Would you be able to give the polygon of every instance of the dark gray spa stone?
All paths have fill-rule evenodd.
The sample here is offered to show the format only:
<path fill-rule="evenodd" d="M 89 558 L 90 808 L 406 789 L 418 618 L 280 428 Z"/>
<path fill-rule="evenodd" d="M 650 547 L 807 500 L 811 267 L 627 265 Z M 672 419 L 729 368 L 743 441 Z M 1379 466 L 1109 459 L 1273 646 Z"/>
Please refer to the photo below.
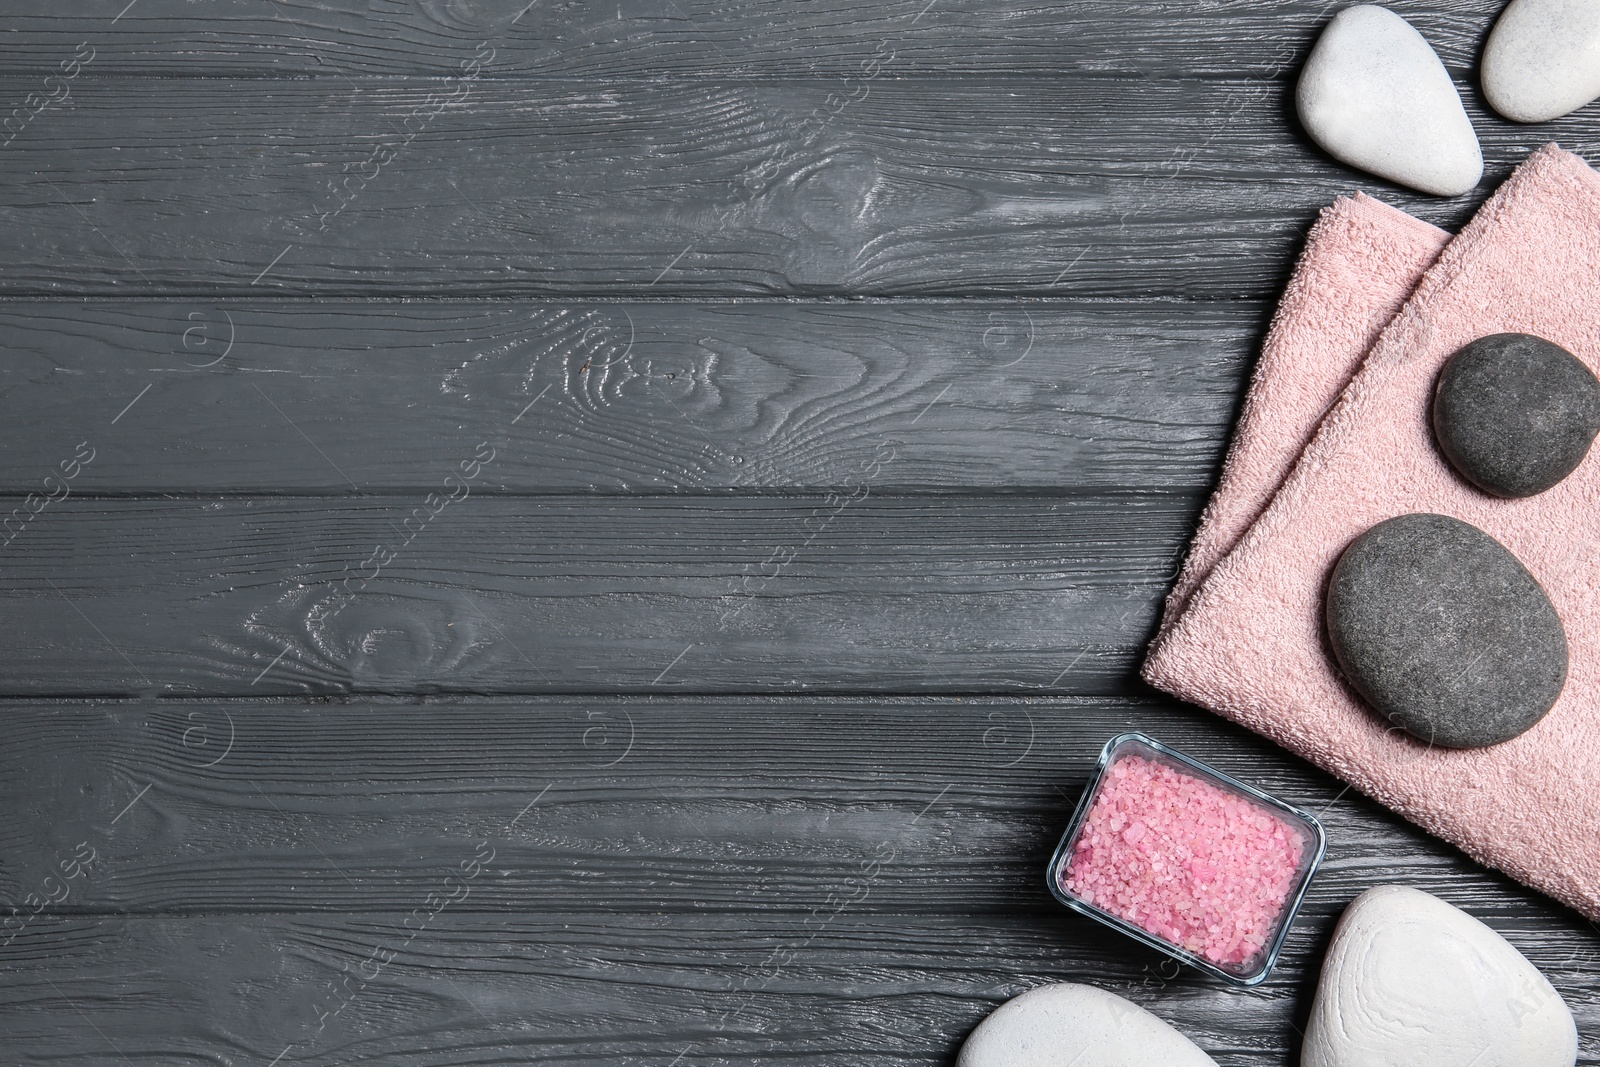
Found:
<path fill-rule="evenodd" d="M 1563 626 L 1544 590 L 1512 553 L 1486 533 L 1458 519 L 1436 514 L 1409 514 L 1381 522 L 1356 539 L 1344 552 L 1330 579 L 1325 609 L 1333 652 L 1351 685 L 1382 714 L 1419 739 L 1453 748 L 1476 747 L 1506 741 L 1532 727 L 1551 708 L 1566 681 L 1568 650 Z"/>
<path fill-rule="evenodd" d="M 1486 492 L 1502 497 L 1522 497 L 1546 491 L 1570 474 L 1584 458 L 1600 427 L 1600 383 L 1584 364 L 1565 349 L 1545 339 L 1526 334 L 1504 333 L 1478 339 L 1453 354 L 1439 374 L 1433 408 L 1433 424 L 1440 449 L 1463 476 Z"/>

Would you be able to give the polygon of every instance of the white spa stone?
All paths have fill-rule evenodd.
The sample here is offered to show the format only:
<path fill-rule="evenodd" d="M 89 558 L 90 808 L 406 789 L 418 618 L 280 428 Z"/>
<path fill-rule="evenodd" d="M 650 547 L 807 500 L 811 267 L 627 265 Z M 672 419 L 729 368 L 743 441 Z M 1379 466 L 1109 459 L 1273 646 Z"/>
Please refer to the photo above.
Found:
<path fill-rule="evenodd" d="M 1569 1067 L 1576 1063 L 1577 1035 L 1570 1009 L 1541 973 L 1511 945 L 1483 923 L 1428 893 L 1392 884 L 1365 891 L 1343 913 L 1327 955 L 1306 1034 L 1301 1067 Z"/>
<path fill-rule="evenodd" d="M 989 1015 L 964 1042 L 956 1067 L 1128 1067 L 1217 1067 L 1216 1062 L 1169 1025 L 1132 1002 L 1094 987 L 1075 984 L 1057 984 L 1038 987 L 1005 1003 Z"/>
<path fill-rule="evenodd" d="M 1481 65 L 1483 90 L 1491 106 L 1504 117 L 1522 122 L 1540 122 L 1560 117 L 1600 97 L 1600 4 L 1594 0 L 1513 0 L 1499 17 L 1487 41 Z"/>
<path fill-rule="evenodd" d="M 1483 165 L 1478 141 L 1453 83 L 1433 49 L 1403 18 L 1377 5 L 1361 5 L 1343 9 L 1324 29 L 1300 75 L 1296 97 L 1299 119 L 1315 142 L 1341 162 L 1415 189 L 1441 196 L 1455 196 L 1473 189 L 1482 177 Z"/>

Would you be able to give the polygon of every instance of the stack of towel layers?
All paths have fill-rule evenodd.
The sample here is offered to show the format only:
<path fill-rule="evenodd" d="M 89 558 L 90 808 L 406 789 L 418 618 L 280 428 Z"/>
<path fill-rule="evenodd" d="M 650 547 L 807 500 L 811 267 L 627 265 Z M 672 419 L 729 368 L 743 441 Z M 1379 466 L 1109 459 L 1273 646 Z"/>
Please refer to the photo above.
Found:
<path fill-rule="evenodd" d="M 1434 446 L 1428 417 L 1435 378 L 1447 357 L 1475 338 L 1502 332 L 1529 332 L 1555 341 L 1600 373 L 1600 175 L 1572 154 L 1547 145 L 1523 163 L 1456 238 L 1365 196 L 1341 199 L 1324 211 L 1312 232 L 1266 342 L 1219 486 L 1208 507 L 1142 672 L 1150 683 L 1270 737 L 1489 865 L 1600 920 L 1600 447 L 1556 488 L 1526 499 L 1494 499 L 1463 481 Z M 1369 709 L 1341 679 L 1327 647 L 1322 619 L 1325 582 L 1344 547 L 1373 524 L 1411 511 L 1455 515 L 1493 535 L 1523 562 L 1548 593 L 1566 628 L 1571 660 L 1566 688 L 1550 713 L 1526 734 L 1492 747 L 1451 751 L 1416 741 Z"/>

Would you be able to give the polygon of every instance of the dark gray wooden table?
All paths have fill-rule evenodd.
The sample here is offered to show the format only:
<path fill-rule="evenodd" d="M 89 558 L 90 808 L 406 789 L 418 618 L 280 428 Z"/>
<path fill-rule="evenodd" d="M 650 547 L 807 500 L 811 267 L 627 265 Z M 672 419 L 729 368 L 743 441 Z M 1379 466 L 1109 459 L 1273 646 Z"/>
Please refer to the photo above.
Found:
<path fill-rule="evenodd" d="M 1366 886 L 1395 880 L 1436 892 L 1498 928 L 1543 968 L 1580 1017 L 1583 1064 L 1600 1063 L 1600 935 L 1578 916 L 1484 869 L 1269 743 L 1142 687 L 1133 671 L 1208 488 L 1272 305 L 1317 208 L 1361 188 L 1444 225 L 1457 225 L 1526 152 L 1546 139 L 1600 157 L 1596 111 L 1534 129 L 1487 117 L 1472 80 L 1491 0 L 1400 4 L 1456 74 L 1484 141 L 1489 173 L 1476 196 L 1441 203 L 1335 167 L 1293 125 L 1292 76 L 1333 5 L 1309 0 L 789 2 L 484 0 L 97 0 L 8 6 L 0 36 L 0 306 L 5 525 L 0 557 L 5 722 L 0 829 L 0 1061 L 86 1065 L 947 1064 L 968 1030 L 999 1001 L 1043 981 L 1086 980 L 1149 1005 L 1228 1066 L 1295 1063 L 1321 952 L 1340 909 Z M 1331 855 L 1272 982 L 1232 992 L 1063 912 L 1046 896 L 1041 871 L 1102 742 L 1125 727 L 1144 729 L 1324 815 Z"/>

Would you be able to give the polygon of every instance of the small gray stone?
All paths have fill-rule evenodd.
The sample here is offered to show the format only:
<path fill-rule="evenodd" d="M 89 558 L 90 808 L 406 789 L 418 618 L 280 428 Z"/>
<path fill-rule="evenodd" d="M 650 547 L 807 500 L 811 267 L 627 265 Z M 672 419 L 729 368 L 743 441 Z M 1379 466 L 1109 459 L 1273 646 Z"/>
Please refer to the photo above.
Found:
<path fill-rule="evenodd" d="M 1448 360 L 1438 378 L 1432 414 L 1435 433 L 1441 451 L 1467 480 L 1490 494 L 1502 497 L 1523 497 L 1545 491 L 1560 482 L 1582 462 L 1600 429 L 1600 383 L 1584 364 L 1564 348 L 1534 335 L 1508 333 L 1486 336 L 1463 347 Z"/>
<path fill-rule="evenodd" d="M 1408 514 L 1381 522 L 1356 539 L 1344 552 L 1333 571 L 1327 592 L 1326 615 L 1332 649 L 1350 684 L 1382 714 L 1419 739 L 1451 748 L 1479 747 L 1509 740 L 1537 724 L 1560 695 L 1567 675 L 1568 651 L 1564 628 L 1542 587 L 1509 550 L 1483 531 L 1458 519 L 1436 514 Z"/>
<path fill-rule="evenodd" d="M 1342 162 L 1415 189 L 1441 196 L 1455 196 L 1472 190 L 1482 177 L 1482 158 L 1475 132 L 1448 73 L 1429 44 L 1401 16 L 1376 5 L 1357 5 L 1341 11 L 1322 32 L 1302 72 L 1296 90 L 1297 112 L 1307 132 L 1323 149 Z"/>
<path fill-rule="evenodd" d="M 1485 47 L 1481 66 L 1483 91 L 1491 106 L 1504 117 L 1521 122 L 1542 122 L 1565 115 L 1600 97 L 1600 5 L 1591 0 L 1513 0 L 1499 17 Z"/>

